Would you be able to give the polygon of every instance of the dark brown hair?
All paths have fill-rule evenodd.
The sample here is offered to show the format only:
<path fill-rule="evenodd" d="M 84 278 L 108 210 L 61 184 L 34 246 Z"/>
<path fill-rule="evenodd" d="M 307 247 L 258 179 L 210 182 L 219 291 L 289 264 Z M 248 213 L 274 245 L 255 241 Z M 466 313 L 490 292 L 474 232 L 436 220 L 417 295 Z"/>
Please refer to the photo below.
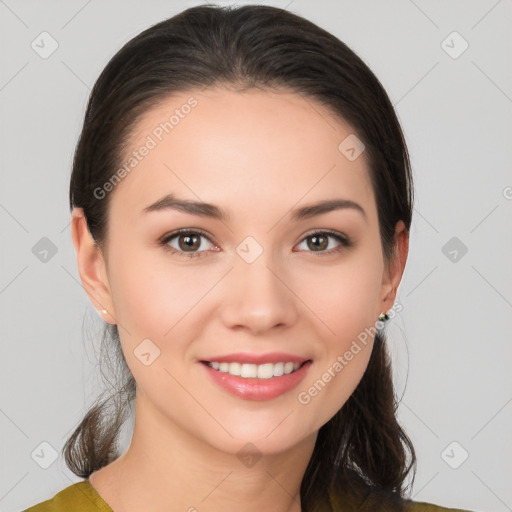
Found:
<path fill-rule="evenodd" d="M 408 151 L 399 122 L 384 88 L 369 68 L 349 47 L 334 36 L 306 19 L 280 8 L 254 5 L 235 8 L 204 5 L 188 9 L 145 30 L 123 46 L 109 62 L 95 83 L 88 102 L 82 131 L 75 151 L 70 186 L 70 208 L 83 207 L 89 230 L 99 248 L 106 247 L 109 196 L 99 200 L 93 192 L 103 186 L 120 166 L 137 122 L 147 110 L 175 92 L 191 91 L 214 86 L 244 90 L 252 88 L 289 90 L 320 103 L 339 119 L 348 123 L 363 143 L 376 200 L 383 254 L 387 263 L 394 257 L 393 245 L 395 225 L 401 219 L 409 232 L 413 208 L 413 186 Z M 384 332 L 378 330 L 368 366 L 358 386 L 344 405 L 319 431 L 314 451 L 302 481 L 300 494 L 303 510 L 313 510 L 318 502 L 328 500 L 329 490 L 335 488 L 347 495 L 365 496 L 369 489 L 378 494 L 386 493 L 393 499 L 404 497 L 406 478 L 412 469 L 413 480 L 416 460 L 413 445 L 396 420 L 397 402 Z M 96 401 L 63 447 L 67 465 L 75 475 L 85 478 L 118 457 L 118 435 L 128 413 L 128 406 L 135 396 L 136 385 L 123 356 L 117 326 L 108 324 L 105 328 L 102 345 L 107 354 L 111 353 L 120 379 L 112 393 Z"/>

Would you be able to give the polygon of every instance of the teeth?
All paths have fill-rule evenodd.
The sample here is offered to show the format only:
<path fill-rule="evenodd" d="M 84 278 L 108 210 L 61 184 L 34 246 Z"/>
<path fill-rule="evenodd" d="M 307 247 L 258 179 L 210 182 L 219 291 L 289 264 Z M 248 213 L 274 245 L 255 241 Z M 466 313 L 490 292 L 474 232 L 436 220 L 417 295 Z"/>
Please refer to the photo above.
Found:
<path fill-rule="evenodd" d="M 253 364 L 243 364 L 236 362 L 229 363 L 225 362 L 208 362 L 207 364 L 212 368 L 221 372 L 228 373 L 235 376 L 240 376 L 246 378 L 252 378 L 267 379 L 284 375 L 289 374 L 297 370 L 301 365 L 298 363 L 288 362 L 268 363 L 259 365 Z"/>

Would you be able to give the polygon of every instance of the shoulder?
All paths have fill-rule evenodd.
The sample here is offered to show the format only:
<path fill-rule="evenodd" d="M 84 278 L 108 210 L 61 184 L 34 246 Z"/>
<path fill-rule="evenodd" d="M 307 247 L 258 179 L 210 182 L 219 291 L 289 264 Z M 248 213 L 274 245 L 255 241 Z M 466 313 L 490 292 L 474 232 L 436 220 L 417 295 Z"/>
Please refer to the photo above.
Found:
<path fill-rule="evenodd" d="M 475 512 L 456 508 L 447 508 L 436 504 L 424 502 L 417 502 L 397 494 L 388 490 L 369 485 L 363 481 L 361 477 L 350 470 L 346 470 L 346 478 L 344 482 L 340 479 L 332 481 L 329 492 L 330 502 L 330 508 L 326 510 L 338 511 L 353 510 L 359 512 Z"/>
<path fill-rule="evenodd" d="M 59 492 L 52 498 L 24 510 L 23 512 L 67 512 L 71 510 L 74 512 L 112 512 L 112 509 L 106 504 L 87 480 L 85 480 L 69 486 Z"/>
<path fill-rule="evenodd" d="M 358 510 L 360 512 L 474 512 L 457 508 L 448 508 L 432 503 L 413 501 L 409 499 L 399 497 L 395 495 L 383 494 L 376 492 L 371 492 Z"/>
<path fill-rule="evenodd" d="M 423 502 L 416 502 L 409 500 L 404 500 L 405 508 L 404 506 L 405 512 L 473 512 L 465 510 L 456 508 L 448 508 L 440 506 L 436 504 L 429 503 Z"/>
<path fill-rule="evenodd" d="M 370 493 L 370 494 L 358 510 L 361 512 L 431 512 L 474 512 L 457 508 L 448 508 L 432 503 L 412 501 L 411 499 L 400 498 L 396 496 L 383 496 L 378 493 Z"/>

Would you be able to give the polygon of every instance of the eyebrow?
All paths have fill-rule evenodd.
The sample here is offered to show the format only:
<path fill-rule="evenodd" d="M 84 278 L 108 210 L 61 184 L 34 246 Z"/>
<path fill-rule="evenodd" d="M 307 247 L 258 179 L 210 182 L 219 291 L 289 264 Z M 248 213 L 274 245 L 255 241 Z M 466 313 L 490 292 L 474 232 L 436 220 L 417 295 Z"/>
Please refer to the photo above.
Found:
<path fill-rule="evenodd" d="M 142 210 L 144 214 L 151 212 L 167 210 L 171 209 L 180 211 L 188 214 L 208 217 L 226 222 L 230 218 L 229 214 L 217 206 L 209 203 L 180 199 L 172 194 L 168 194 Z M 362 207 L 357 203 L 351 200 L 343 199 L 335 199 L 321 201 L 307 206 L 301 207 L 292 211 L 291 219 L 297 221 L 306 219 L 333 211 L 344 209 L 352 209 L 361 213 L 366 220 L 367 218 L 366 213 Z"/>

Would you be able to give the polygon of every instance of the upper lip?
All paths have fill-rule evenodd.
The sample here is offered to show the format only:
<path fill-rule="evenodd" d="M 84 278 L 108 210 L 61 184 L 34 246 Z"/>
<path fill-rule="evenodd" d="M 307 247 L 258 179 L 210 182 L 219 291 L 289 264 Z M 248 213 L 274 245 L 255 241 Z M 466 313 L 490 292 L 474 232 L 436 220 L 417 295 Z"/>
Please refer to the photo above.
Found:
<path fill-rule="evenodd" d="M 207 359 L 202 359 L 201 362 L 229 362 L 227 363 L 235 362 L 260 365 L 267 363 L 290 362 L 301 364 L 309 360 L 309 358 L 281 352 L 271 352 L 273 353 L 262 354 L 240 353 L 236 353 L 225 355 L 213 356 Z"/>

